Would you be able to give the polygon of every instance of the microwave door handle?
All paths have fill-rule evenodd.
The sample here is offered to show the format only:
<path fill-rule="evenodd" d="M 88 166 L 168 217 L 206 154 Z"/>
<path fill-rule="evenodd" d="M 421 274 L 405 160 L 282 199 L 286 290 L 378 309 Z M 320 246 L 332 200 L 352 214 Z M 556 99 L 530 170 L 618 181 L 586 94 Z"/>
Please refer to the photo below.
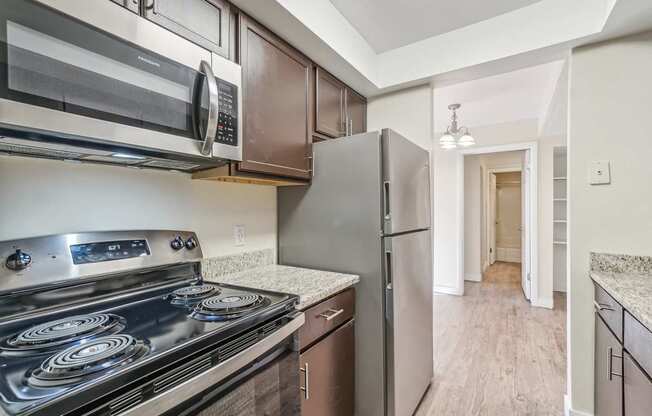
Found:
<path fill-rule="evenodd" d="M 200 138 L 203 143 L 202 145 L 201 152 L 204 155 L 209 155 L 211 154 L 217 130 L 219 111 L 219 93 L 217 81 L 208 62 L 202 60 L 200 67 L 200 71 L 205 75 L 208 87 L 209 97 L 209 108 L 207 124 L 203 137 Z M 198 96 L 196 105 L 200 106 L 200 96 Z M 198 130 L 201 136 L 201 129 L 198 124 Z M 199 118 L 196 123 L 200 123 Z"/>

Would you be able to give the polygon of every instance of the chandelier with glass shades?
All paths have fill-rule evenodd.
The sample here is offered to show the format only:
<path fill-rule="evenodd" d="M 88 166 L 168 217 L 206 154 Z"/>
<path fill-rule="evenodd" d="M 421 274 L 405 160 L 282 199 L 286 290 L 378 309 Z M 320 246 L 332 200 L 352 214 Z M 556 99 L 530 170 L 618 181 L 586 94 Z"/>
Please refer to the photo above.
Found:
<path fill-rule="evenodd" d="M 457 116 L 456 112 L 461 106 L 461 104 L 452 104 L 447 107 L 452 111 L 451 125 L 447 127 L 446 132 L 440 137 L 440 145 L 442 149 L 453 149 L 459 146 L 462 147 L 468 147 L 475 144 L 475 139 L 472 137 L 468 128 L 458 125 Z"/>

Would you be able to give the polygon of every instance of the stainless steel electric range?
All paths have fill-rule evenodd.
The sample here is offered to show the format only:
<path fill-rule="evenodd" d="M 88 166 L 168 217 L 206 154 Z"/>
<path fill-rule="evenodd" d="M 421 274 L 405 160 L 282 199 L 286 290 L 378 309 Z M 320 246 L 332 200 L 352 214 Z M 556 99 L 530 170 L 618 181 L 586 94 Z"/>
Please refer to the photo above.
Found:
<path fill-rule="evenodd" d="M 268 414 L 288 415 L 298 412 L 298 362 L 294 335 L 304 321 L 304 315 L 295 311 L 297 300 L 295 296 L 203 282 L 201 271 L 202 252 L 196 234 L 189 232 L 165 231 L 128 231 L 70 234 L 0 242 L 0 255 L 6 256 L 0 269 L 0 415 L 184 415 L 239 414 L 228 406 L 259 406 L 256 397 L 269 401 L 272 395 L 282 408 L 266 407 Z M 236 396 L 241 385 L 257 385 L 250 380 L 275 365 L 284 370 L 274 372 L 275 379 L 266 378 L 265 393 L 239 404 Z"/>

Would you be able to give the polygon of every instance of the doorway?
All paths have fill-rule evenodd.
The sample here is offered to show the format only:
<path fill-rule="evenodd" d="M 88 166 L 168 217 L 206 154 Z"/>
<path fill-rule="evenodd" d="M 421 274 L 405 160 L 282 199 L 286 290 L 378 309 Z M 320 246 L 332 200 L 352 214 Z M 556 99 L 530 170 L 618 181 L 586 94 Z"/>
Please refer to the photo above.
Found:
<path fill-rule="evenodd" d="M 464 207 L 460 230 L 460 236 L 462 243 L 461 269 L 459 287 L 464 287 L 464 281 L 482 281 L 483 275 L 489 267 L 497 262 L 513 265 L 518 272 L 524 297 L 532 303 L 536 303 L 537 295 L 537 165 L 537 143 L 524 143 L 462 150 L 459 155 L 463 178 L 460 198 Z M 473 188 L 482 190 L 473 199 L 469 196 Z M 482 212 L 478 215 L 478 203 Z M 469 215 L 473 216 L 473 220 L 468 221 Z"/>
<path fill-rule="evenodd" d="M 487 224 L 492 228 L 490 235 L 492 239 L 488 242 L 491 265 L 498 261 L 512 263 L 521 263 L 522 237 L 523 225 L 522 220 L 523 216 L 521 180 L 521 169 L 513 171 L 497 172 L 490 172 L 490 177 L 488 202 L 490 215 Z"/>

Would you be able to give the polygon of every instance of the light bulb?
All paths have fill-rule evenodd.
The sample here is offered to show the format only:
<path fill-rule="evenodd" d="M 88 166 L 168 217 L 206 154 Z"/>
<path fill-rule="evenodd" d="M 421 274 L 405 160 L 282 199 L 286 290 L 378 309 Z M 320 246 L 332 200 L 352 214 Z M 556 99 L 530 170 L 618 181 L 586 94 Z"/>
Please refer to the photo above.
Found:
<path fill-rule="evenodd" d="M 473 137 L 469 134 L 465 134 L 459 139 L 458 144 L 459 145 L 463 147 L 467 147 L 471 146 L 475 144 L 475 141 Z"/>

